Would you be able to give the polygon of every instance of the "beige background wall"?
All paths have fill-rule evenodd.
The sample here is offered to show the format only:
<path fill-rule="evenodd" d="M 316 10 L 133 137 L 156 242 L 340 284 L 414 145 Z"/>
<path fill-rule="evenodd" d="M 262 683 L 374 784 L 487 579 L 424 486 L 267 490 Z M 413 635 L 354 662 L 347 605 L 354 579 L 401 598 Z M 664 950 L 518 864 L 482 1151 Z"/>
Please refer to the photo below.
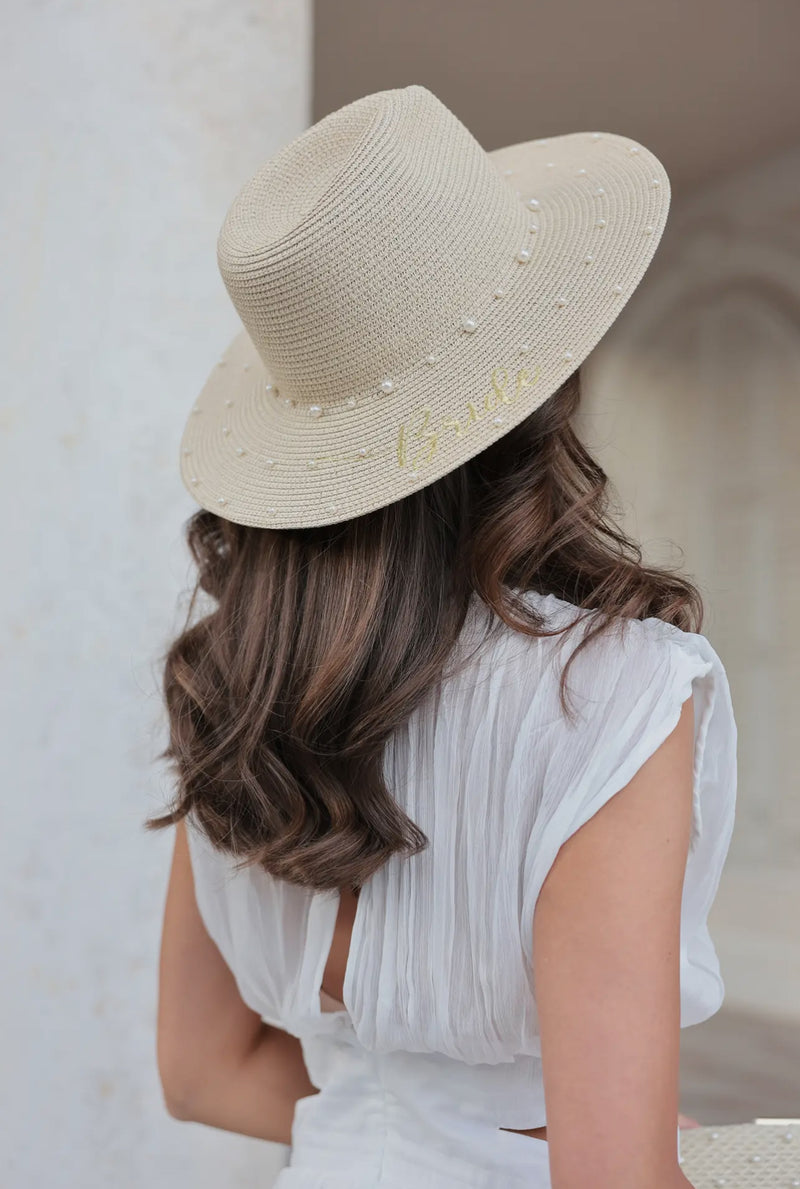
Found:
<path fill-rule="evenodd" d="M 314 16 L 314 119 L 368 91 L 416 83 L 427 85 L 466 123 L 486 149 L 574 130 L 618 131 L 650 146 L 664 162 L 678 194 L 798 142 L 800 135 L 800 94 L 797 77 L 800 6 L 790 0 L 647 0 L 616 0 L 605 4 L 576 0 L 316 0 Z"/>

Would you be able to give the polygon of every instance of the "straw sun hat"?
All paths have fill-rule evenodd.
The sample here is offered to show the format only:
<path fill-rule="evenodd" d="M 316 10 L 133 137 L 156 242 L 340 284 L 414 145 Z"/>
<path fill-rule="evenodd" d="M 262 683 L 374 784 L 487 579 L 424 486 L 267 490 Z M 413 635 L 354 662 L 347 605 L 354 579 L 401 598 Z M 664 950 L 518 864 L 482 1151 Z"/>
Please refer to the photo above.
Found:
<path fill-rule="evenodd" d="M 485 449 L 542 404 L 585 359 L 620 313 L 645 273 L 664 229 L 671 194 L 667 174 L 655 155 L 633 139 L 607 132 L 576 132 L 485 151 L 458 118 L 425 86 L 413 85 L 369 94 L 328 115 L 281 149 L 242 189 L 225 218 L 217 244 L 220 272 L 244 327 L 215 366 L 184 426 L 180 458 L 182 481 L 199 505 L 241 525 L 294 528 L 331 524 L 375 510 L 422 488 Z"/>

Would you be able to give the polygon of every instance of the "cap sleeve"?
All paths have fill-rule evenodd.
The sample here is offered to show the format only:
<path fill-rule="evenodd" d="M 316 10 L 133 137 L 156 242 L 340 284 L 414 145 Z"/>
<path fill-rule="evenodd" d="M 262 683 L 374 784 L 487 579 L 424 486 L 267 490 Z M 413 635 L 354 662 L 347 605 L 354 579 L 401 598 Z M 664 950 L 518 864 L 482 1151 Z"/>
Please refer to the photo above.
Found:
<path fill-rule="evenodd" d="M 725 992 L 705 920 L 717 891 L 734 824 L 737 778 L 737 731 L 728 681 L 721 660 L 705 636 L 683 631 L 656 618 L 627 621 L 624 634 L 597 637 L 578 654 L 567 676 L 568 688 L 574 691 L 578 715 L 574 723 L 565 725 L 562 743 L 550 763 L 523 859 L 524 881 L 523 918 L 527 935 L 540 889 L 560 847 L 628 782 L 677 726 L 684 702 L 694 693 L 694 745 L 691 837 L 684 881 L 681 925 L 682 991 L 682 1026 L 706 1018 L 720 1007 Z"/>

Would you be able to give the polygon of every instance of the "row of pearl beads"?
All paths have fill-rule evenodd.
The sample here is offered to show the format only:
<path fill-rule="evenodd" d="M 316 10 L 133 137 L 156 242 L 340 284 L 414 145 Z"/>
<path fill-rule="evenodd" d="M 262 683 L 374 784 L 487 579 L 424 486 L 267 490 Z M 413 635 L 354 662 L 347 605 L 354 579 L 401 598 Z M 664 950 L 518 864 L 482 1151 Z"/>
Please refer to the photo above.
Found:
<path fill-rule="evenodd" d="M 368 447 L 362 447 L 355 450 L 359 458 L 367 458 L 370 454 Z M 493 424 L 498 425 L 503 424 L 505 419 L 502 414 L 497 414 L 492 419 Z M 529 343 L 522 343 L 519 349 L 522 354 L 528 353 L 532 349 Z M 276 465 L 274 458 L 266 457 L 263 461 L 265 466 L 272 468 Z M 317 467 L 317 460 L 312 458 L 307 460 L 306 465 L 310 470 Z M 563 357 L 564 361 L 569 362 L 575 357 L 570 350 L 564 352 Z M 412 480 L 418 478 L 419 472 L 413 469 L 408 475 Z M 220 506 L 224 506 L 227 502 L 226 497 L 220 496 L 217 501 Z M 240 446 L 236 448 L 237 455 L 241 456 L 248 452 Z M 227 436 L 230 432 L 230 427 L 222 426 L 222 432 Z M 338 510 L 338 505 L 330 504 L 328 510 L 334 512 Z M 189 448 L 184 448 L 183 452 L 184 456 L 190 456 L 192 452 Z M 192 475 L 191 482 L 196 485 L 200 481 L 198 477 Z M 269 514 L 275 513 L 274 506 L 266 509 Z M 273 389 L 273 385 L 267 384 L 267 389 Z M 228 399 L 225 404 L 232 405 L 232 401 Z"/>
<path fill-rule="evenodd" d="M 385 394 L 390 393 L 395 390 L 395 382 L 388 377 L 381 382 L 380 391 Z M 315 419 L 323 414 L 323 407 L 317 404 L 312 404 L 308 410 L 308 415 Z M 477 328 L 477 320 L 470 318 L 464 318 L 464 329 L 473 333 Z M 278 395 L 278 390 L 274 384 L 267 382 L 264 391 L 268 394 Z M 554 304 L 561 309 L 567 305 L 567 299 L 563 297 L 554 298 Z M 529 343 L 523 342 L 518 349 L 521 354 L 528 354 L 532 348 Z M 431 354 L 426 357 L 426 364 L 433 365 L 437 362 L 437 356 Z M 346 401 L 347 406 L 353 408 L 358 404 L 356 398 L 351 396 Z M 573 353 L 567 349 L 562 357 L 567 363 L 573 359 Z M 286 397 L 282 400 L 287 406 L 292 407 L 296 404 L 294 398 Z M 624 291 L 622 285 L 616 285 L 612 291 L 616 294 L 620 294 Z M 231 432 L 229 426 L 222 426 L 222 432 L 225 436 Z M 504 291 L 496 289 L 495 294 L 497 298 L 504 296 Z M 230 398 L 225 400 L 226 406 L 232 406 L 233 402 Z M 199 406 L 195 406 L 192 411 L 197 414 L 201 411 Z M 237 453 L 241 454 L 245 452 L 242 447 L 237 447 Z M 586 256 L 586 263 L 591 262 L 592 257 Z"/>
<path fill-rule="evenodd" d="M 360 447 L 355 452 L 359 458 L 367 458 L 370 454 L 370 450 L 366 447 Z M 266 457 L 263 461 L 265 466 L 272 468 L 276 465 L 275 460 L 271 457 Z M 504 422 L 503 414 L 498 414 L 492 419 L 494 424 L 498 425 Z M 312 458 L 306 461 L 307 468 L 312 469 L 316 468 L 318 462 Z M 568 361 L 573 358 L 573 353 L 567 350 L 564 354 L 564 359 Z M 522 353 L 528 352 L 531 347 L 527 344 L 522 344 L 520 349 Z M 236 453 L 240 456 L 245 454 L 246 450 L 241 447 L 236 447 Z M 190 456 L 192 452 L 189 448 L 184 448 L 183 452 L 184 456 Z M 228 501 L 223 497 L 218 497 L 218 504 L 223 505 Z M 196 485 L 200 480 L 195 476 L 191 476 L 191 482 Z M 229 427 L 223 427 L 223 433 L 228 434 L 230 431 Z M 419 472 L 413 471 L 410 476 L 415 479 Z M 330 510 L 336 509 L 332 506 Z"/>
<path fill-rule="evenodd" d="M 471 316 L 463 316 L 461 324 L 462 330 L 467 333 L 474 333 L 478 327 L 478 320 Z M 393 380 L 387 377 L 380 383 L 380 393 L 389 394 L 396 388 Z M 324 409 L 315 403 L 308 408 L 308 416 L 316 418 L 322 415 Z M 531 258 L 531 253 L 526 249 L 521 249 L 517 258 L 521 263 L 527 263 Z M 560 296 L 554 299 L 554 304 L 561 309 L 567 304 L 566 298 Z M 437 356 L 431 352 L 424 361 L 430 366 L 434 365 L 437 361 Z M 496 300 L 505 297 L 505 290 L 497 288 L 492 295 Z M 618 284 L 613 287 L 613 292 L 619 296 L 623 291 L 623 286 Z M 357 399 L 350 397 L 346 402 L 349 408 L 355 407 Z M 594 257 L 590 255 L 586 255 L 583 260 L 587 264 L 592 264 Z M 292 398 L 284 398 L 284 403 L 291 406 L 295 403 Z M 649 224 L 645 229 L 646 234 L 652 233 L 653 227 Z M 267 384 L 265 389 L 268 393 L 274 389 L 273 385 Z M 605 226 L 605 219 L 598 220 L 598 226 Z M 569 354 L 565 358 L 571 358 Z"/>
<path fill-rule="evenodd" d="M 461 325 L 464 332 L 471 333 L 477 330 L 478 322 L 473 316 L 463 316 Z M 380 391 L 386 395 L 394 390 L 394 381 L 387 377 L 380 383 Z M 323 407 L 315 403 L 308 408 L 308 415 L 316 419 L 323 414 Z M 528 263 L 532 257 L 530 250 L 523 248 L 518 252 L 517 259 L 520 263 Z M 540 208 L 540 201 L 534 197 L 527 199 L 527 205 L 532 209 L 536 210 Z M 279 391 L 275 385 L 267 383 L 265 388 L 266 394 L 273 393 L 276 397 Z M 432 353 L 426 357 L 426 363 L 431 366 L 437 362 L 437 356 Z M 496 288 L 493 294 L 494 299 L 499 299 L 506 295 L 502 288 Z M 566 306 L 566 299 L 562 297 L 555 298 L 555 304 L 560 307 Z M 346 403 L 348 407 L 354 408 L 357 404 L 355 397 L 349 397 Z M 295 403 L 293 398 L 283 398 L 285 404 L 291 407 Z M 605 218 L 599 218 L 596 224 L 599 228 L 606 225 Z M 644 230 L 647 235 L 654 231 L 653 225 L 647 225 Z M 584 259 L 586 264 L 592 263 L 594 257 L 588 254 Z M 594 193 L 601 195 L 605 193 L 604 187 L 598 187 Z M 532 224 L 528 230 L 534 233 L 538 230 L 538 225 Z M 622 293 L 622 286 L 616 285 L 613 290 L 617 294 Z M 225 366 L 228 361 L 222 360 L 218 366 Z M 249 369 L 250 365 L 246 363 L 245 370 Z M 193 412 L 199 412 L 197 405 Z M 659 183 L 654 178 L 654 185 Z M 585 169 L 578 173 L 586 173 Z M 527 348 L 523 345 L 523 352 Z M 567 359 L 571 357 L 567 352 Z"/>
<path fill-rule="evenodd" d="M 467 333 L 476 332 L 478 325 L 477 319 L 471 316 L 463 316 L 461 324 L 462 330 Z M 380 393 L 388 394 L 394 391 L 395 385 L 393 379 L 387 377 L 380 383 Z M 532 257 L 530 250 L 523 248 L 517 253 L 517 260 L 521 263 L 528 263 Z M 308 415 L 315 419 L 323 414 L 322 405 L 314 404 L 308 408 Z M 267 383 L 265 389 L 266 394 L 280 395 L 277 387 L 271 383 Z M 540 201 L 532 196 L 526 202 L 531 209 L 539 209 Z M 431 352 L 424 361 L 431 366 L 437 362 L 437 356 Z M 505 296 L 505 290 L 497 287 L 492 295 L 497 300 Z M 564 297 L 556 297 L 555 304 L 562 309 L 567 303 Z M 352 409 L 356 406 L 356 398 L 350 396 L 345 403 Z M 286 396 L 282 401 L 291 408 L 295 403 L 294 399 Z M 594 258 L 591 254 L 584 257 L 585 264 L 591 264 Z M 616 295 L 624 291 L 618 283 L 613 290 Z M 601 218 L 597 220 L 597 227 L 605 226 L 606 220 Z M 654 230 L 651 224 L 644 228 L 646 234 L 650 234 Z M 532 224 L 528 230 L 534 233 L 538 230 L 538 225 Z M 600 196 L 605 192 L 601 186 L 594 192 Z M 524 353 L 530 348 L 524 343 L 521 349 Z M 226 366 L 227 360 L 221 360 L 219 366 Z M 564 355 L 566 360 L 571 359 L 571 352 Z M 244 371 L 249 370 L 250 364 L 244 364 Z M 200 412 L 199 407 L 195 405 L 194 412 Z M 222 432 L 229 432 L 224 427 Z M 233 403 L 226 400 L 227 405 Z"/>
<path fill-rule="evenodd" d="M 479 325 L 476 318 L 466 315 L 461 320 L 461 328 L 466 333 L 473 333 Z M 379 391 L 383 394 L 389 394 L 395 390 L 395 383 L 391 378 L 387 377 L 380 382 Z M 521 263 L 526 263 L 532 258 L 532 253 L 528 249 L 522 248 L 517 255 L 517 260 Z M 308 415 L 317 419 L 323 412 L 321 405 L 313 404 L 308 408 Z M 424 361 L 430 366 L 434 365 L 437 361 L 437 356 L 431 352 Z M 500 298 L 505 295 L 505 291 L 499 288 L 492 293 L 495 298 Z M 274 391 L 277 396 L 277 391 L 272 384 L 266 384 L 267 393 Z M 528 229 L 532 233 L 536 233 L 539 225 L 531 224 Z M 355 398 L 350 397 L 347 402 L 349 407 L 355 407 Z M 284 398 L 285 404 L 293 404 L 292 398 Z M 538 207 L 538 200 L 532 200 L 532 204 Z M 563 299 L 557 299 L 557 304 L 564 304 Z"/>

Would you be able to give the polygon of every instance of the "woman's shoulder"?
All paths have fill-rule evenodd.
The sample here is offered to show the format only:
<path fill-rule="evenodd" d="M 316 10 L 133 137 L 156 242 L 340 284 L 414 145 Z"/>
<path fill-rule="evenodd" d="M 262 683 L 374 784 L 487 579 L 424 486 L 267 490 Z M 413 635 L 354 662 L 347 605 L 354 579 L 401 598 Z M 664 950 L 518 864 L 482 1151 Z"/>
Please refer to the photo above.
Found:
<path fill-rule="evenodd" d="M 542 787 L 536 791 L 526 864 L 527 905 L 530 913 L 544 878 L 560 846 L 633 778 L 677 726 L 686 700 L 693 696 L 694 737 L 690 855 L 692 877 L 706 889 L 714 886 L 730 840 L 735 815 L 737 727 L 728 679 L 722 661 L 706 635 L 681 629 L 654 616 L 617 622 L 590 640 L 586 648 L 577 652 L 566 679 L 567 700 L 576 712 L 572 718 L 558 713 L 554 699 L 550 704 L 551 713 L 537 718 L 542 729 L 520 743 L 525 772 L 534 772 Z M 562 600 L 549 598 L 555 620 L 570 618 L 575 608 Z M 546 688 L 553 699 L 562 665 L 553 665 Z M 699 897 L 695 890 L 687 894 L 687 903 Z M 577 634 L 569 648 L 576 652 Z"/>
<path fill-rule="evenodd" d="M 634 722 L 644 731 L 648 724 L 664 724 L 677 717 L 681 705 L 694 691 L 699 721 L 705 722 L 713 707 L 715 723 L 724 721 L 729 734 L 735 730 L 728 682 L 723 662 L 706 635 L 686 630 L 657 617 L 618 617 L 606 623 L 595 609 L 582 607 L 552 593 L 516 592 L 523 605 L 535 612 L 544 635 L 530 635 L 501 620 L 495 624 L 486 648 L 476 658 L 477 682 L 465 676 L 470 711 L 475 709 L 474 689 L 482 691 L 481 711 L 493 710 L 512 731 L 530 734 L 537 725 L 547 730 L 548 747 L 566 747 L 572 755 L 584 745 L 588 753 L 627 750 Z M 572 713 L 563 713 L 562 690 Z"/>
<path fill-rule="evenodd" d="M 550 637 L 565 661 L 572 652 L 577 652 L 576 664 L 583 655 L 585 667 L 599 669 L 601 675 L 608 675 L 608 665 L 614 662 L 641 669 L 649 665 L 662 665 L 670 659 L 676 668 L 685 665 L 722 669 L 723 662 L 708 638 L 702 633 L 686 630 L 655 616 L 640 618 L 625 616 L 616 617 L 588 640 L 586 646 L 578 653 L 578 646 L 596 624 L 600 613 L 596 608 L 584 608 L 552 593 L 543 594 L 533 591 L 518 592 L 525 605 L 541 615 L 549 630 L 566 628 L 573 624 L 575 628 Z M 518 634 L 506 625 L 508 632 Z"/>

